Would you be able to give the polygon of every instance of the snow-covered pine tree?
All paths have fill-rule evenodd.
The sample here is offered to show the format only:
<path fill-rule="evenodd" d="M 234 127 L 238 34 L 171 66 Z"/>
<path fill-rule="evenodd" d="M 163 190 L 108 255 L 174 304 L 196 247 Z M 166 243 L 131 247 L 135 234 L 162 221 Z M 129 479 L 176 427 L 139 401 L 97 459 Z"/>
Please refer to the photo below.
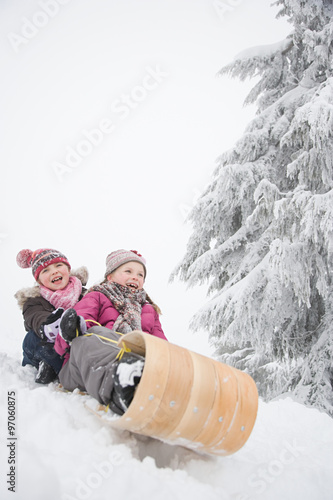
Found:
<path fill-rule="evenodd" d="M 314 405 L 333 415 L 333 143 L 333 0 L 277 0 L 276 5 L 280 6 L 278 17 L 285 15 L 293 26 L 291 34 L 282 43 L 247 50 L 237 56 L 232 63 L 220 71 L 220 75 L 228 74 L 243 79 L 256 76 L 258 81 L 245 101 L 257 104 L 257 114 L 235 146 L 220 157 L 212 181 L 188 216 L 194 228 L 184 257 L 170 278 L 177 276 L 191 286 L 208 282 L 209 301 L 193 316 L 192 329 L 207 329 L 219 359 L 250 373 L 257 382 L 260 394 L 267 400 L 287 391 L 293 391 L 304 403 Z"/>

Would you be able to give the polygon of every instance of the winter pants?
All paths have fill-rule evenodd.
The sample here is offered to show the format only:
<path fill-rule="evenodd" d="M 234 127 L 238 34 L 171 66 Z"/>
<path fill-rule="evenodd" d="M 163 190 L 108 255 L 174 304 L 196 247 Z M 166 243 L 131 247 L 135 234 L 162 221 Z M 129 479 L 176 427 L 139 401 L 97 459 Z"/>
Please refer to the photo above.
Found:
<path fill-rule="evenodd" d="M 116 359 L 120 350 L 116 343 L 119 339 L 119 334 L 111 330 L 104 327 L 92 327 L 87 332 L 89 335 L 80 336 L 74 339 L 71 346 L 69 361 L 64 365 L 59 374 L 59 380 L 65 389 L 72 391 L 77 388 L 87 393 L 103 404 L 108 404 L 110 400 L 113 387 L 114 373 L 117 365 Z"/>
<path fill-rule="evenodd" d="M 61 369 L 63 363 L 63 359 L 58 355 L 54 349 L 53 344 L 42 341 L 35 333 L 32 329 L 26 335 L 22 344 L 23 350 L 23 355 L 22 366 L 30 364 L 38 369 L 40 361 L 44 361 L 52 367 L 57 374 L 58 374 Z"/>

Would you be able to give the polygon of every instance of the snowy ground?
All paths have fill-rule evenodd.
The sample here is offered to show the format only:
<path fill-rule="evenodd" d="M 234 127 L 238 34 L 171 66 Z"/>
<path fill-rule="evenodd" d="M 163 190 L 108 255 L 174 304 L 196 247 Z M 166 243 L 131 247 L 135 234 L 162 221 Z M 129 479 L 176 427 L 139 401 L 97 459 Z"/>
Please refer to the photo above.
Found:
<path fill-rule="evenodd" d="M 0 417 L 1 441 L 0 457 L 1 471 L 0 498 L 22 500 L 100 500 L 114 498 L 127 500 L 149 498 L 156 500 L 178 499 L 233 500 L 299 500 L 328 500 L 332 498 L 333 456 L 333 419 L 316 410 L 307 408 L 287 398 L 267 404 L 260 401 L 258 416 L 254 430 L 245 446 L 235 454 L 225 458 L 205 457 L 180 447 L 172 447 L 160 442 L 112 430 L 85 407 L 86 396 L 56 391 L 54 386 L 40 386 L 34 383 L 35 370 L 31 367 L 21 367 L 19 355 L 0 353 L 1 400 Z M 11 393 L 15 401 L 15 440 L 8 433 L 8 397 Z M 11 459 L 15 460 L 15 493 L 7 490 L 11 483 L 7 482 Z"/>

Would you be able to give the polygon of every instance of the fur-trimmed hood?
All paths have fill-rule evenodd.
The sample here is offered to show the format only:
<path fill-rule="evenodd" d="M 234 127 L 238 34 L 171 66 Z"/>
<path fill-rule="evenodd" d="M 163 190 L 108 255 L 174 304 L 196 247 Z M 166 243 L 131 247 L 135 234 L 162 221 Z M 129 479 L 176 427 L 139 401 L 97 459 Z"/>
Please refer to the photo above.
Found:
<path fill-rule="evenodd" d="M 34 287 L 23 288 L 16 292 L 14 296 L 17 299 L 18 305 L 22 310 L 27 299 L 32 298 L 41 297 L 39 285 L 36 284 Z M 70 276 L 74 276 L 81 280 L 83 286 L 85 286 L 87 283 L 89 275 L 88 274 L 88 269 L 84 266 L 70 271 Z M 84 289 L 83 292 L 84 294 Z"/>

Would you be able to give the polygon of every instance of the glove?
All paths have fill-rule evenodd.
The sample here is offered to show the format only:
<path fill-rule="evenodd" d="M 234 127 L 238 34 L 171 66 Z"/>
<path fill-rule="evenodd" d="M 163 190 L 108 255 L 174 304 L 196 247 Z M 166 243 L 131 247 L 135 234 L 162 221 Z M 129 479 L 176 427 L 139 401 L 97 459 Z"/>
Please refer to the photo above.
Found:
<path fill-rule="evenodd" d="M 63 308 L 58 308 L 49 315 L 44 323 L 40 326 L 40 335 L 42 339 L 48 342 L 54 343 L 55 339 L 59 332 L 60 321 L 63 314 L 64 310 Z"/>
<path fill-rule="evenodd" d="M 59 332 L 62 337 L 67 343 L 71 343 L 74 338 L 85 333 L 87 329 L 85 320 L 82 316 L 78 316 L 75 310 L 71 308 L 65 311 L 62 316 L 60 323 L 60 330 Z"/>

